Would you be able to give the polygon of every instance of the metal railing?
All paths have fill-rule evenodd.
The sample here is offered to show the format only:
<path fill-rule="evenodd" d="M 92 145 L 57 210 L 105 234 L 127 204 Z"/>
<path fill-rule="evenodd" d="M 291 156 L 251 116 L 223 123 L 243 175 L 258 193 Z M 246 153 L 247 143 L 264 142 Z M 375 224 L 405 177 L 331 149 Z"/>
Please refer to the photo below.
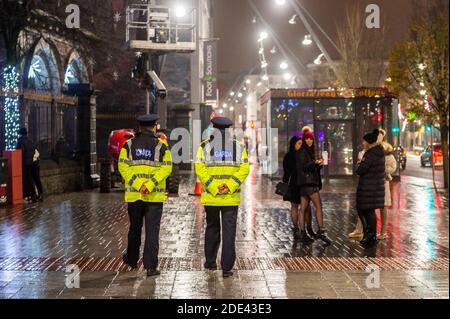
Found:
<path fill-rule="evenodd" d="M 176 18 L 172 21 L 172 13 L 170 8 L 161 6 L 152 6 L 148 4 L 134 4 L 126 8 L 126 41 L 147 41 L 152 43 L 167 44 L 192 43 L 196 43 L 196 9 L 193 9 L 182 18 Z"/>

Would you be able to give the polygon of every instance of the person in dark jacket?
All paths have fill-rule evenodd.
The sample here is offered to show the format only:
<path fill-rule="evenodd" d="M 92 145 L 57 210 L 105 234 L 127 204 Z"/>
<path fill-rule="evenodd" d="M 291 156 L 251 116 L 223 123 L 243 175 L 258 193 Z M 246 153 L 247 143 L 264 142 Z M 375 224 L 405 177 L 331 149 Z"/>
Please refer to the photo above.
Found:
<path fill-rule="evenodd" d="M 296 156 L 302 145 L 302 138 L 297 136 L 291 137 L 289 151 L 285 156 L 283 160 L 283 170 L 284 168 L 283 182 L 288 184 L 290 189 L 289 194 L 283 197 L 283 200 L 291 202 L 291 217 L 293 225 L 294 236 L 297 240 L 299 238 L 298 217 L 299 208 L 301 197 L 301 189 L 298 183 L 297 162 L 297 156 Z M 312 224 L 311 207 L 309 206 L 305 212 L 305 222 L 307 226 L 307 230 L 310 236 L 316 236 L 312 228 Z"/>
<path fill-rule="evenodd" d="M 323 217 L 322 204 L 319 192 L 321 190 L 322 186 L 320 171 L 324 164 L 323 159 L 315 159 L 314 134 L 310 131 L 306 131 L 303 136 L 303 144 L 301 149 L 298 154 L 297 164 L 298 178 L 298 182 L 301 189 L 301 208 L 299 221 L 300 235 L 301 241 L 304 243 L 310 243 L 314 241 L 305 231 L 305 212 L 311 201 L 316 209 L 316 217 L 319 228 L 316 238 L 321 240 L 327 244 L 331 244 L 331 240 L 327 237 L 323 223 Z"/>
<path fill-rule="evenodd" d="M 376 234 L 377 220 L 375 210 L 384 208 L 385 198 L 385 155 L 384 150 L 381 144 L 377 142 L 379 131 L 377 129 L 372 132 L 367 134 L 363 137 L 363 145 L 365 150 L 365 154 L 356 171 L 359 176 L 359 181 L 357 189 L 357 209 L 359 217 L 362 223 L 364 233 L 363 238 L 360 242 L 363 247 L 368 248 L 375 246 L 377 242 Z"/>
<path fill-rule="evenodd" d="M 35 150 L 36 149 L 33 142 L 28 137 L 28 133 L 26 127 L 19 129 L 19 138 L 17 144 L 16 149 L 22 151 L 22 157 L 23 191 L 23 196 L 26 201 L 30 201 L 37 202 L 37 197 L 35 189 L 35 185 L 33 181 L 34 158 Z"/>

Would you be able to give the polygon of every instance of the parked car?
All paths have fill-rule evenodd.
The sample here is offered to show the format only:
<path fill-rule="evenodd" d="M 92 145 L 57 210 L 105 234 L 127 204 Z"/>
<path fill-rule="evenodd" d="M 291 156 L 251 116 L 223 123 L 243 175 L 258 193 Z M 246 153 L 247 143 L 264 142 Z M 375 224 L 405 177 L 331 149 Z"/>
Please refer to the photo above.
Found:
<path fill-rule="evenodd" d="M 401 169 L 404 170 L 406 169 L 407 159 L 407 153 L 405 149 L 401 146 L 396 146 L 394 149 L 394 155 L 398 162 Z"/>
<path fill-rule="evenodd" d="M 442 147 L 440 143 L 436 143 L 434 144 L 429 146 L 424 150 L 420 156 L 420 158 L 421 166 L 424 167 L 428 165 L 441 166 L 443 165 L 443 156 Z"/>

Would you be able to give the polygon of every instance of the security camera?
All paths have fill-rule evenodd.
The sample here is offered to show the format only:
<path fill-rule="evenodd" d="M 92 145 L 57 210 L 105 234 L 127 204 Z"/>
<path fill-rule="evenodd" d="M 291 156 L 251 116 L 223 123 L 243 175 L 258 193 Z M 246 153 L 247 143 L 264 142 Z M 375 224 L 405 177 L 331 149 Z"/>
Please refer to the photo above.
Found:
<path fill-rule="evenodd" d="M 154 71 L 149 71 L 148 74 L 153 82 L 155 87 L 156 87 L 156 92 L 157 96 L 164 99 L 167 95 L 167 90 L 165 86 L 161 80 L 158 76 Z"/>

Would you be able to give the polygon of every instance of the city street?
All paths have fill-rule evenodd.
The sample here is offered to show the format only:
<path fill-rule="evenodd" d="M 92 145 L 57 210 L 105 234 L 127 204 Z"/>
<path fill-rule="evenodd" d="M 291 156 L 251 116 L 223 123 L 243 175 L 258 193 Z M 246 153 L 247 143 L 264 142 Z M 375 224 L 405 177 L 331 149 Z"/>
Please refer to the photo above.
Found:
<path fill-rule="evenodd" d="M 273 299 L 449 299 L 449 133 L 449 0 L 344 0 L 19 0 L 0 0 L 0 299 L 171 299 L 170 306 L 192 299 L 211 299 L 202 303 L 238 305 L 213 299 L 245 299 L 240 305 L 253 303 L 252 299 L 270 299 L 266 305 L 285 303 Z M 270 315 L 258 309 L 256 317 Z M 291 300 L 296 311 L 300 302 Z M 420 165 L 437 162 L 438 167 Z"/>
<path fill-rule="evenodd" d="M 247 298 L 448 298 L 448 195 L 435 193 L 429 180 L 405 176 L 403 183 L 394 186 L 394 206 L 388 213 L 388 239 L 373 250 L 366 251 L 355 241 L 347 239 L 346 234 L 352 231 L 356 221 L 354 184 L 352 180 L 333 180 L 326 184 L 323 193 L 326 226 L 334 244 L 325 248 L 319 241 L 307 247 L 293 240 L 289 215 L 289 204 L 280 200 L 273 192 L 276 181 L 260 176 L 255 165 L 244 187 L 242 203 L 238 221 L 236 274 L 231 278 L 222 278 L 220 271 L 203 271 L 204 212 L 196 197 L 188 195 L 193 189 L 195 181 L 191 175 L 184 175 L 179 198 L 170 198 L 165 207 L 162 223 L 160 250 L 161 277 L 147 279 L 141 265 L 139 271 L 130 271 L 123 265 L 121 257 L 126 248 L 128 219 L 121 192 L 117 190 L 110 194 L 100 194 L 96 191 L 51 196 L 44 203 L 0 209 L 0 298 Z M 80 270 L 80 288 L 67 288 L 65 279 L 67 265 L 77 265 Z M 381 270 L 379 289 L 368 286 L 366 268 L 369 264 Z"/>
<path fill-rule="evenodd" d="M 430 166 L 422 167 L 420 161 L 420 156 L 415 155 L 411 154 L 407 154 L 407 165 L 405 170 L 401 172 L 402 175 L 407 176 L 415 177 L 432 180 L 432 169 Z M 435 179 L 438 185 L 442 185 L 444 180 L 442 165 L 440 168 L 439 166 L 435 168 Z"/>

